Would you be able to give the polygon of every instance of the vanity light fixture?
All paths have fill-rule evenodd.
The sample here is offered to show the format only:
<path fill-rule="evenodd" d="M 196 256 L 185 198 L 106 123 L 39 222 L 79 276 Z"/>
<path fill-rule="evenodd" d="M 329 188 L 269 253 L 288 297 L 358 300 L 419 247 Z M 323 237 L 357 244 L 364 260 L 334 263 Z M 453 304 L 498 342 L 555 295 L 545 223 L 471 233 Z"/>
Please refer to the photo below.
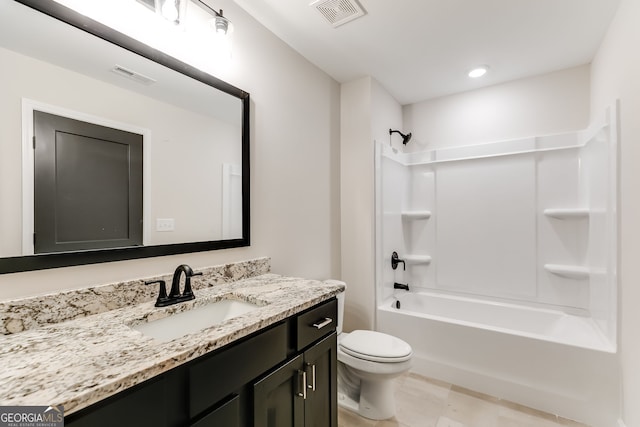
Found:
<path fill-rule="evenodd" d="M 186 16 L 186 9 L 188 0 L 155 0 L 156 6 L 156 10 L 163 18 L 172 23 L 178 26 L 182 25 Z"/>
<path fill-rule="evenodd" d="M 223 16 L 223 11 L 221 8 L 218 12 L 207 4 L 200 0 L 192 0 L 197 4 L 203 9 L 213 15 L 214 15 L 214 19 L 212 21 L 212 25 L 214 26 L 216 33 L 226 35 L 230 30 L 231 22 L 227 18 Z"/>
<path fill-rule="evenodd" d="M 181 24 L 186 14 L 186 5 L 189 0 L 137 0 L 138 2 L 155 11 L 167 20 L 177 25 Z M 216 33 L 226 35 L 230 30 L 232 26 L 231 22 L 223 15 L 223 9 L 217 11 L 201 0 L 191 0 L 208 13 L 213 15 L 212 24 L 215 29 Z"/>
<path fill-rule="evenodd" d="M 489 68 L 488 66 L 484 65 L 480 66 L 478 66 L 472 69 L 468 72 L 468 76 L 471 78 L 478 78 L 483 76 L 488 72 Z"/>
<path fill-rule="evenodd" d="M 176 25 L 180 25 L 184 19 L 186 12 L 186 4 L 188 0 L 137 0 L 137 2 L 143 5 L 152 11 L 158 14 L 168 21 Z"/>
<path fill-rule="evenodd" d="M 223 16 L 223 12 L 220 8 L 219 14 L 214 18 L 214 22 L 215 28 L 217 33 L 225 34 L 226 35 L 229 29 L 229 26 L 230 22 L 227 18 Z"/>
<path fill-rule="evenodd" d="M 178 24 L 180 21 L 179 4 L 179 0 L 165 0 L 161 7 L 160 12 L 163 17 L 169 21 Z"/>

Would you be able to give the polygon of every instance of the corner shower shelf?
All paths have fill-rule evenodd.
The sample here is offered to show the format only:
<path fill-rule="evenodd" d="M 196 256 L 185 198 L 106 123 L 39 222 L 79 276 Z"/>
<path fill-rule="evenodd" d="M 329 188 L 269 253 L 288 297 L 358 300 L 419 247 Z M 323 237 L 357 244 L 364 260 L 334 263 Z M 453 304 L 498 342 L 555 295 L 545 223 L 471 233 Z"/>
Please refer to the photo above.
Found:
<path fill-rule="evenodd" d="M 425 210 L 423 211 L 403 211 L 401 214 L 403 219 L 429 219 L 431 216 L 431 211 Z"/>
<path fill-rule="evenodd" d="M 413 265 L 424 264 L 430 264 L 432 259 L 431 256 L 425 255 L 405 255 L 403 259 L 405 260 L 407 264 Z"/>
<path fill-rule="evenodd" d="M 589 278 L 590 274 L 590 269 L 586 267 L 581 266 L 567 265 L 549 264 L 545 264 L 544 269 L 553 274 L 563 277 L 576 280 L 585 279 Z"/>
<path fill-rule="evenodd" d="M 545 209 L 543 212 L 545 216 L 552 217 L 558 219 L 576 219 L 585 218 L 589 216 L 589 209 L 585 208 L 566 208 L 564 209 Z"/>

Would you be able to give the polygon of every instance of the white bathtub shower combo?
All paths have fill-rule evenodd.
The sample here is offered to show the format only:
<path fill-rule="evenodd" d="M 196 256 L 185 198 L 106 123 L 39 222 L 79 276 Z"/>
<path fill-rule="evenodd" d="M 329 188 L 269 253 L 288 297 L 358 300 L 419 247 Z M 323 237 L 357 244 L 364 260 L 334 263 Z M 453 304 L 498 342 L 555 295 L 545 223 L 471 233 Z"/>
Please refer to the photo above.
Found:
<path fill-rule="evenodd" d="M 597 426 L 614 425 L 617 412 L 616 353 L 617 122 L 616 108 L 611 107 L 599 122 L 580 132 L 420 152 L 400 153 L 385 144 L 376 144 L 376 329 L 407 341 L 413 347 L 416 372 Z M 391 255 L 395 250 L 402 263 L 392 268 Z"/>

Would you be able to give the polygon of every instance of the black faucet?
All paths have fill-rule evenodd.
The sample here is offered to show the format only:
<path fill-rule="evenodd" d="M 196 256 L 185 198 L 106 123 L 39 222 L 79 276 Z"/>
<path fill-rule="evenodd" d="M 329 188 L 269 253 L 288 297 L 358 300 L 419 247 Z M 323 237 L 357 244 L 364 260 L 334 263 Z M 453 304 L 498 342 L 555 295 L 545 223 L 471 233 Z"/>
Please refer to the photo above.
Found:
<path fill-rule="evenodd" d="M 202 272 L 194 273 L 190 266 L 184 264 L 177 267 L 174 273 L 172 281 L 172 286 L 169 294 L 167 297 L 166 288 L 166 284 L 164 280 L 157 280 L 146 282 L 144 284 L 150 284 L 159 283 L 160 285 L 159 295 L 155 304 L 156 307 L 163 307 L 194 299 L 195 297 L 192 290 L 191 283 L 191 277 L 193 276 L 202 275 Z M 183 272 L 185 276 L 185 282 L 184 291 L 180 293 L 180 281 Z"/>
<path fill-rule="evenodd" d="M 400 289 L 404 290 L 409 291 L 409 284 L 403 284 L 395 282 L 394 285 L 394 289 Z"/>
<path fill-rule="evenodd" d="M 194 273 L 190 266 L 184 264 L 177 267 L 174 273 L 172 281 L 172 285 L 171 290 L 169 296 L 170 299 L 175 299 L 179 302 L 190 300 L 196 298 L 192 291 L 191 282 L 191 276 L 202 275 L 202 272 Z M 180 294 L 180 280 L 183 272 L 185 275 L 185 282 L 184 291 Z"/>

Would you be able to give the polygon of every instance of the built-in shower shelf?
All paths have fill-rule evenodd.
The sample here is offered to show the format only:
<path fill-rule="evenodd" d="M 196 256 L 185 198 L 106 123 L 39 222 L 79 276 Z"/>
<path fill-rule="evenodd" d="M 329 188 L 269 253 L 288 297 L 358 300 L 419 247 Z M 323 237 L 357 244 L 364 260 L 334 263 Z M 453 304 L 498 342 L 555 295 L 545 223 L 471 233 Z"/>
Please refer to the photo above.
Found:
<path fill-rule="evenodd" d="M 401 215 L 403 219 L 408 219 L 412 220 L 421 219 L 429 219 L 432 215 L 431 211 L 425 210 L 423 211 L 403 211 Z"/>
<path fill-rule="evenodd" d="M 432 260 L 432 257 L 427 255 L 405 255 L 404 258 L 407 264 L 415 265 L 424 264 L 422 265 L 430 264 Z"/>
<path fill-rule="evenodd" d="M 590 274 L 590 269 L 587 267 L 570 265 L 548 264 L 544 264 L 544 269 L 551 273 L 562 277 L 579 280 L 589 278 Z"/>
<path fill-rule="evenodd" d="M 546 209 L 543 211 L 545 216 L 552 217 L 558 219 L 576 219 L 585 218 L 589 216 L 589 209 L 585 208 L 566 208 L 564 209 Z"/>

